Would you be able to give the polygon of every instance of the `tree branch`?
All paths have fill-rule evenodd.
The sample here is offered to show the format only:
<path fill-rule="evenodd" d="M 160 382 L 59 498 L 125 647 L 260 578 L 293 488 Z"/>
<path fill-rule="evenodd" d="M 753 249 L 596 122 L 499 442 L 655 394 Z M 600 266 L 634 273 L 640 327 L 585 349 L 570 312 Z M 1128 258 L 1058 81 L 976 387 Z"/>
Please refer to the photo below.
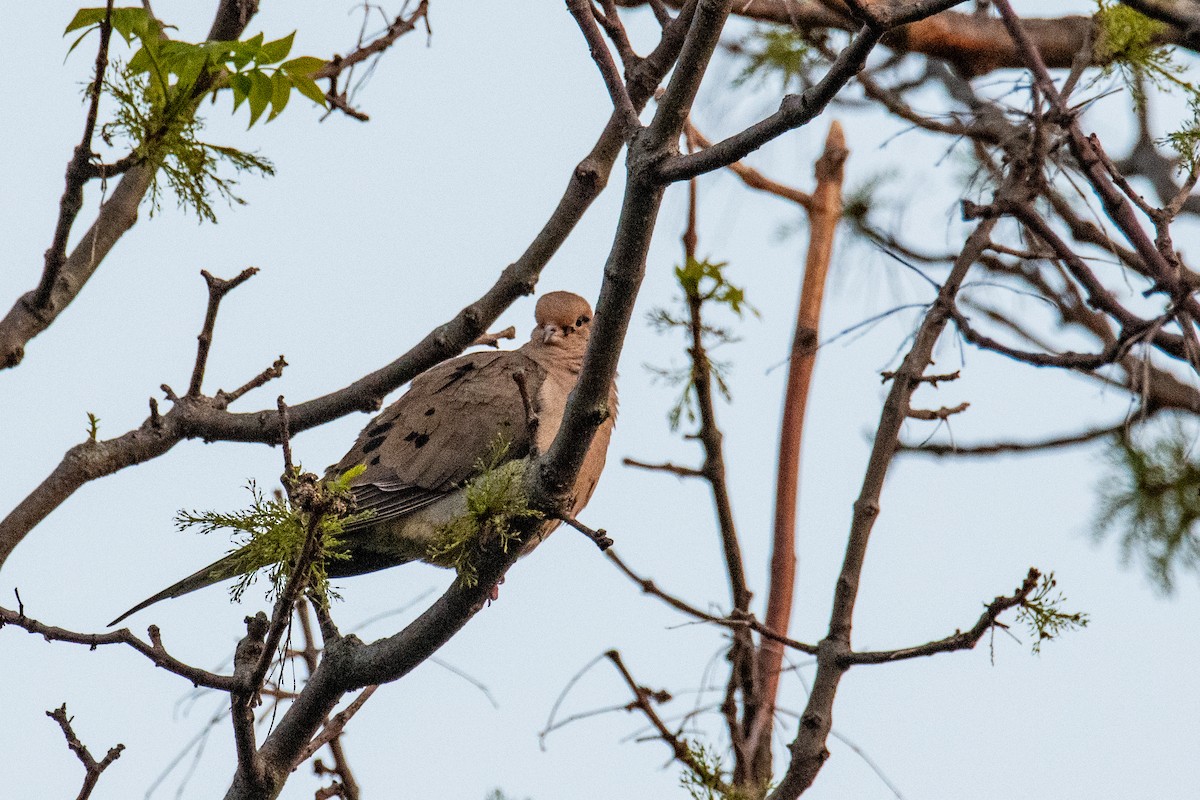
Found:
<path fill-rule="evenodd" d="M 85 768 L 85 779 L 76 800 L 88 800 L 100 776 L 121 754 L 125 747 L 122 743 L 110 748 L 101 761 L 96 760 L 78 738 L 71 725 L 73 719 L 66 716 L 66 707 L 65 703 L 56 710 L 44 712 L 59 725 L 67 741 L 68 746 L 76 755 Z"/>

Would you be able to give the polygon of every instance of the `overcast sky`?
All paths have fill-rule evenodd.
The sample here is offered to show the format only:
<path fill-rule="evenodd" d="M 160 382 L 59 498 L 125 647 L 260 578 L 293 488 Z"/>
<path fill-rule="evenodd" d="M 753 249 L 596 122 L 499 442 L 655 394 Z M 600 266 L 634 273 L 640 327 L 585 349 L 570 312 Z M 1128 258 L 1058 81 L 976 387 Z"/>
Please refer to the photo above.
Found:
<path fill-rule="evenodd" d="M 218 207 L 219 225 L 199 224 L 168 197 L 152 219 L 148 209 L 53 328 L 30 343 L 24 364 L 0 374 L 0 507 L 5 513 L 49 473 L 96 413 L 105 439 L 137 427 L 160 383 L 186 389 L 206 296 L 199 269 L 230 277 L 251 264 L 263 271 L 224 301 L 205 391 L 235 388 L 285 353 L 285 378 L 238 402 L 236 411 L 272 407 L 279 392 L 292 404 L 338 388 L 391 360 L 484 291 L 533 238 L 607 118 L 608 96 L 562 3 L 432 3 L 432 40 L 414 32 L 385 56 L 358 100 L 371 122 L 329 117 L 298 96 L 280 119 L 246 132 L 246 110 L 231 118 L 229 97 L 204 108 L 207 140 L 252 150 L 275 161 L 279 175 L 240 183 L 246 206 Z M 1198 784 L 1195 579 L 1184 577 L 1174 598 L 1163 598 L 1111 542 L 1096 545 L 1090 534 L 1100 449 L 982 462 L 899 461 L 888 482 L 862 582 L 854 644 L 865 650 L 914 645 L 972 625 L 986 600 L 1013 591 L 1030 565 L 1055 572 L 1073 610 L 1088 611 L 1092 625 L 1033 655 L 1021 630 L 970 652 L 854 670 L 840 686 L 830 759 L 809 797 L 883 799 L 894 794 L 843 738 L 865 751 L 908 800 L 1192 797 Z M 431 662 L 376 694 L 352 724 L 344 745 L 366 796 L 480 800 L 495 786 L 517 798 L 684 797 L 662 743 L 634 741 L 641 721 L 622 712 L 586 719 L 551 734 L 542 752 L 537 736 L 566 681 L 598 653 L 617 647 L 640 682 L 675 693 L 671 717 L 721 700 L 696 689 L 724 683 L 721 631 L 695 624 L 641 594 L 582 537 L 563 530 L 511 571 L 499 597 L 438 655 L 488 687 L 500 707 L 451 671 Z M 10 607 L 17 587 L 31 617 L 78 630 L 98 630 L 121 610 L 225 553 L 229 541 L 174 531 L 176 510 L 241 507 L 249 480 L 273 487 L 282 468 L 279 451 L 261 445 L 182 443 L 164 457 L 87 485 L 32 532 L 0 573 L 0 602 Z M 235 759 L 221 696 L 200 693 L 126 648 L 95 651 L 0 631 L 0 786 L 14 797 L 73 797 L 83 771 L 44 712 L 66 702 L 77 732 L 96 755 L 119 741 L 128 746 L 93 797 L 139 798 L 213 715 L 221 715 L 183 797 L 223 794 Z M 698 446 L 670 433 L 665 420 L 675 389 L 654 383 L 644 364 L 683 364 L 682 342 L 656 336 L 643 321 L 650 308 L 671 302 L 685 199 L 680 187 L 668 192 L 620 375 L 621 413 L 604 478 L 583 520 L 608 530 L 629 563 L 690 602 L 725 610 L 728 596 L 709 498 L 702 484 L 622 468 L 621 456 L 697 464 Z M 741 340 L 718 353 L 732 362 L 733 406 L 721 406 L 736 516 L 756 597 L 764 598 L 780 401 L 805 239 L 793 208 L 743 192 L 732 175 L 701 180 L 699 254 L 725 261 L 762 316 L 736 324 Z M 64 62 L 72 3 L 7 3 L 0 33 L 10 70 L 0 89 L 1 303 L 35 286 L 56 217 L 64 167 L 83 127 L 82 86 L 90 74 L 95 42 L 86 42 Z M 883 392 L 879 378 L 916 320 L 911 312 L 821 350 L 808 415 L 800 506 L 799 570 L 793 636 L 820 639 Z M 773 177 L 810 189 L 813 162 L 833 113 L 847 126 L 849 188 L 881 175 L 904 233 L 933 250 L 958 248 L 965 234 L 955 215 L 965 161 L 937 141 L 860 109 L 838 108 L 753 157 Z M 963 368 L 964 380 L 918 393 L 922 406 L 973 404 L 952 426 L 960 443 L 1072 430 L 1121 418 L 1129 404 L 1121 394 L 970 351 L 947 334 L 936 351 L 939 372 Z M 266 606 L 260 593 L 235 606 L 215 587 L 134 616 L 134 631 L 156 622 L 173 654 L 205 668 L 224 668 L 248 614 Z M 868 247 L 842 240 L 835 253 L 823 338 L 896 305 L 929 300 L 928 287 Z M 346 2 L 266 2 L 247 32 L 277 38 L 297 29 L 294 54 L 322 56 L 351 49 L 361 18 Z M 567 289 L 595 298 L 623 187 L 619 164 L 609 187 L 544 273 L 538 290 Z M 448 585 L 450 573 L 413 564 L 344 582 L 335 615 L 344 630 Z M 728 91 L 738 66 L 721 57 L 709 75 L 695 117 L 710 136 L 730 133 L 773 110 L 772 89 Z M 340 457 L 368 418 L 357 414 L 296 437 L 297 458 L 317 472 Z M 563 715 L 629 702 L 626 687 L 600 664 L 566 698 Z M 204 37 L 214 3 L 156 0 L 155 11 L 186 41 Z M 780 708 L 802 709 L 811 666 L 784 677 Z M 1086 118 L 1120 154 L 1130 141 L 1117 113 Z M 534 300 L 518 301 L 500 322 L 528 335 Z M 397 630 L 421 605 L 360 630 L 368 640 Z M 283 792 L 286 798 L 311 798 L 315 785 L 306 765 Z M 644 46 L 656 27 L 644 9 L 624 16 Z M 184 760 L 153 796 L 173 797 L 190 760 Z M 697 730 L 722 747 L 720 716 L 706 715 Z M 75 235 L 87 229 L 100 197 L 91 186 Z M 919 440 L 933 432 L 929 423 L 911 422 L 905 435 Z M 779 732 L 780 759 L 796 723 L 786 718 Z M 1194 227 L 1175 243 L 1194 252 Z"/>

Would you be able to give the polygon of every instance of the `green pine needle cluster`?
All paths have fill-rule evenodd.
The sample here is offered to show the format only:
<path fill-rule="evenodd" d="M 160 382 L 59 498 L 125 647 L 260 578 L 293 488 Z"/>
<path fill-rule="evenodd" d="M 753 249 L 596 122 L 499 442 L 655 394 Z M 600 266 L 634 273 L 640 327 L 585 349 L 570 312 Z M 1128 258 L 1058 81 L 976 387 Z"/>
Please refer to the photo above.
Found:
<path fill-rule="evenodd" d="M 1200 463 L 1192 453 L 1194 438 L 1178 426 L 1153 436 L 1147 434 L 1141 441 L 1128 437 L 1115 437 L 1109 449 L 1110 473 L 1099 486 L 1100 504 L 1093 528 L 1098 539 L 1115 532 L 1120 538 L 1124 557 L 1127 561 L 1136 555 L 1144 562 L 1150 575 L 1162 591 L 1168 593 L 1173 590 L 1176 570 L 1182 568 L 1194 571 L 1200 569 L 1200 538 L 1196 531 L 1200 516 Z"/>
<path fill-rule="evenodd" d="M 215 223 L 217 219 L 211 201 L 218 197 L 230 204 L 245 204 L 234 192 L 238 180 L 222 175 L 219 168 L 223 164 L 232 167 L 235 174 L 250 172 L 268 176 L 275 175 L 274 165 L 265 158 L 230 147 L 215 145 L 200 141 L 198 135 L 204 124 L 202 118 L 189 114 L 166 115 L 164 108 L 153 103 L 148 90 L 149 80 L 144 74 L 134 72 L 117 62 L 113 68 L 113 77 L 104 84 L 107 92 L 116 102 L 113 119 L 101 126 L 101 137 L 111 146 L 117 138 L 126 142 L 139 160 L 158 167 L 149 190 L 152 215 L 161 209 L 163 179 L 176 198 L 180 208 L 192 210 L 200 219 Z"/>
<path fill-rule="evenodd" d="M 744 56 L 746 63 L 741 72 L 734 80 L 734 86 L 741 86 L 753 81 L 760 84 L 777 78 L 781 89 L 786 91 L 792 84 L 801 81 L 816 60 L 813 49 L 801 33 L 787 26 L 764 26 L 757 27 L 736 46 L 735 51 Z"/>
<path fill-rule="evenodd" d="M 759 312 L 746 301 L 744 288 L 729 282 L 725 275 L 726 262 L 713 262 L 689 257 L 684 264 L 674 269 L 676 280 L 683 292 L 678 310 L 656 307 L 648 315 L 648 323 L 659 334 L 681 330 L 691 343 L 692 313 L 700 319 L 700 333 L 707 354 L 720 345 L 736 342 L 737 338 L 729 329 L 715 326 L 703 321 L 705 307 L 713 304 L 725 307 L 741 320 L 747 312 L 759 317 Z M 668 413 L 668 420 L 672 431 L 676 431 L 684 420 L 694 424 L 698 413 L 695 389 L 695 364 L 667 368 L 646 364 L 645 368 L 658 380 L 672 386 L 682 386 L 682 391 Z M 717 392 L 728 402 L 732 399 L 727 379 L 731 363 L 713 359 L 709 353 L 707 359 L 710 375 Z"/>
<path fill-rule="evenodd" d="M 1086 627 L 1090 620 L 1085 612 L 1066 612 L 1061 610 L 1066 599 L 1060 591 L 1056 593 L 1057 582 L 1052 572 L 1041 576 L 1039 583 L 1034 591 L 1020 606 L 1016 615 L 1016 621 L 1026 626 L 1033 636 L 1032 653 L 1039 654 L 1044 643 L 1060 637 L 1070 631 Z"/>
<path fill-rule="evenodd" d="M 766 787 L 761 791 L 753 791 L 748 787 L 732 786 L 726 781 L 727 775 L 720 753 L 713 748 L 696 740 L 683 739 L 682 742 L 691 756 L 691 764 L 681 772 L 680 784 L 694 800 L 756 800 L 766 796 L 771 787 Z"/>
<path fill-rule="evenodd" d="M 439 529 L 427 552 L 427 560 L 436 565 L 455 569 L 462 584 L 470 588 L 478 584 L 478 571 L 480 560 L 488 550 L 498 545 L 503 551 L 524 531 L 523 522 L 542 518 L 542 513 L 529 507 L 523 484 L 526 464 L 524 460 L 505 460 L 510 444 L 498 436 L 488 457 L 477 462 L 478 475 L 467 484 L 465 492 L 466 512 Z"/>
<path fill-rule="evenodd" d="M 310 518 L 309 513 L 297 508 L 281 495 L 267 499 L 254 481 L 247 484 L 252 498 L 250 507 L 230 512 L 198 511 L 179 511 L 174 522 L 180 530 L 195 529 L 204 534 L 232 530 L 235 547 L 231 552 L 238 577 L 230 590 L 233 601 L 239 601 L 246 590 L 264 573 L 269 583 L 267 597 L 275 599 L 293 574 L 307 540 Z M 316 553 L 305 579 L 305 585 L 320 602 L 327 604 L 331 597 L 338 597 L 330 588 L 327 566 L 329 562 L 349 559 L 349 553 L 342 538 L 346 525 L 368 518 L 371 512 L 346 515 L 323 514 L 318 523 L 319 540 Z M 333 481 L 324 483 L 324 490 L 335 497 L 348 498 L 350 481 L 363 471 L 357 466 Z"/>
<path fill-rule="evenodd" d="M 1094 17 L 1099 35 L 1094 47 L 1094 55 L 1097 63 L 1105 64 L 1104 75 L 1118 73 L 1139 109 L 1145 109 L 1147 84 L 1163 91 L 1182 91 L 1188 98 L 1191 117 L 1179 130 L 1168 133 L 1157 144 L 1168 146 L 1178 154 L 1183 168 L 1194 169 L 1200 156 L 1200 88 L 1184 79 L 1185 67 L 1174 60 L 1172 46 L 1163 43 L 1164 24 L 1146 16 L 1127 5 L 1109 0 L 1097 0 L 1098 11 Z"/>

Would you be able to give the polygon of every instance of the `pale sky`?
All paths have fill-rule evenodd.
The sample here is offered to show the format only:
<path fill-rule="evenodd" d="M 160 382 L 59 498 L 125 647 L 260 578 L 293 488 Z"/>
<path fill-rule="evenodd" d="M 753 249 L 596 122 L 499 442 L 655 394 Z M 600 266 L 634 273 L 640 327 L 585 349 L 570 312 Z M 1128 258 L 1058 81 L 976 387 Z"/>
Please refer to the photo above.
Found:
<path fill-rule="evenodd" d="M 107 439 L 139 425 L 160 383 L 186 389 L 206 296 L 200 268 L 229 278 L 251 264 L 263 271 L 223 303 L 205 390 L 233 389 L 285 353 L 286 376 L 233 406 L 244 412 L 323 395 L 388 362 L 481 293 L 537 232 L 608 116 L 609 101 L 577 29 L 561 3 L 432 3 L 432 41 L 414 32 L 386 55 L 358 100 L 370 123 L 322 113 L 298 96 L 280 119 L 245 132 L 246 111 L 230 118 L 228 97 L 205 109 L 208 140 L 253 150 L 275 161 L 279 175 L 240 183 L 247 206 L 218 208 L 219 225 L 199 224 L 167 200 L 152 220 L 148 209 L 53 328 L 30 343 L 23 364 L 0 375 L 0 506 L 6 514 L 85 434 L 90 411 Z M 1197 783 L 1196 581 L 1185 574 L 1174 597 L 1164 599 L 1112 541 L 1096 545 L 1090 534 L 1101 449 L 1090 449 L 980 462 L 900 460 L 889 478 L 863 578 L 854 639 L 860 650 L 911 646 L 972 625 L 985 602 L 1015 589 L 1030 565 L 1056 573 L 1071 610 L 1087 611 L 1092 625 L 1032 654 L 1020 629 L 974 651 L 854 670 L 839 689 L 834 730 L 863 750 L 908 800 L 1193 797 Z M 497 601 L 438 654 L 489 688 L 500 708 L 461 678 L 431 662 L 377 693 L 351 725 L 344 744 L 365 796 L 480 800 L 495 786 L 517 799 L 686 797 L 662 742 L 634 742 L 642 721 L 623 712 L 582 720 L 550 735 L 542 752 L 537 735 L 564 684 L 594 656 L 617 647 L 641 684 L 673 691 L 669 717 L 721 700 L 696 688 L 723 684 L 722 631 L 696 624 L 637 592 L 583 537 L 562 530 L 510 572 Z M 32 532 L 0 573 L 0 603 L 12 607 L 17 587 L 31 617 L 77 630 L 99 631 L 116 613 L 225 553 L 229 542 L 173 530 L 177 509 L 233 509 L 247 502 L 246 481 L 274 487 L 282 463 L 275 448 L 191 441 L 160 458 L 87 485 Z M 14 797 L 74 797 L 83 771 L 44 712 L 66 702 L 79 735 L 97 756 L 119 741 L 128 747 L 92 797 L 138 798 L 223 704 L 128 649 L 51 644 L 15 629 L 0 632 L 0 785 Z M 629 564 L 692 603 L 725 610 L 729 598 L 706 487 L 621 467 L 622 456 L 696 464 L 699 447 L 670 433 L 665 416 L 676 390 L 655 383 L 643 364 L 682 364 L 682 343 L 655 336 L 643 315 L 673 298 L 671 268 L 679 259 L 685 194 L 668 192 L 620 375 L 621 411 L 605 475 L 583 521 L 609 531 Z M 764 598 L 781 391 L 805 243 L 791 207 L 745 193 L 730 174 L 701 180 L 700 254 L 724 261 L 763 317 L 737 324 L 742 340 L 719 354 L 733 361 L 733 406 L 721 406 L 736 517 L 757 601 Z M 94 42 L 64 60 L 73 3 L 7 3 L 1 35 L 11 72 L 0 88 L 3 308 L 36 284 L 51 236 L 66 162 L 83 129 L 82 86 L 91 72 Z M 912 312 L 821 350 L 808 415 L 800 501 L 799 572 L 792 636 L 820 639 L 883 392 L 879 378 L 915 321 Z M 753 157 L 774 178 L 811 189 L 811 166 L 833 113 L 847 126 L 849 188 L 884 172 L 904 234 L 934 250 L 957 248 L 966 234 L 955 213 L 965 161 L 939 141 L 859 109 L 837 108 Z M 924 407 L 973 403 L 952 425 L 957 442 L 1030 437 L 1119 419 L 1129 404 L 1123 394 L 962 348 L 949 333 L 938 346 L 937 364 L 965 378 L 917 395 Z M 186 662 L 222 670 L 262 594 L 233 606 L 218 587 L 137 614 L 132 629 L 159 624 L 167 647 Z M 928 300 L 927 287 L 888 259 L 843 237 L 834 256 L 824 338 L 897 304 Z M 567 289 L 595 298 L 623 187 L 619 163 L 609 187 L 544 273 L 538 290 Z M 349 51 L 360 24 L 352 3 L 266 3 L 247 31 L 277 38 L 297 29 L 295 56 Z M 449 584 L 449 572 L 412 564 L 344 582 L 334 614 L 343 630 Z M 728 90 L 737 65 L 718 59 L 703 89 L 695 118 L 709 136 L 731 133 L 774 109 L 769 91 Z M 861 757 L 839 740 L 808 797 L 882 799 L 895 796 Z M 235 766 L 230 725 L 223 714 L 182 797 L 222 795 Z M 357 414 L 296 437 L 297 458 L 316 471 L 340 458 L 368 417 Z M 600 664 L 572 690 L 564 715 L 630 701 L 617 674 Z M 204 36 L 214 3 L 155 1 L 155 11 L 187 41 Z M 1086 117 L 1118 154 L 1128 145 L 1120 113 Z M 784 677 L 780 707 L 801 709 L 811 666 Z M 533 299 L 521 300 L 500 320 L 525 336 L 532 325 Z M 396 631 L 420 606 L 359 631 L 368 640 Z M 282 796 L 310 799 L 317 785 L 303 766 Z M 624 16 L 645 45 L 656 26 L 644 9 Z M 702 716 L 697 735 L 723 748 L 719 715 Z M 92 186 L 75 235 L 89 225 L 100 196 Z M 188 760 L 153 795 L 173 797 Z M 778 735 L 780 764 L 796 723 L 785 719 Z M 1175 244 L 1194 251 L 1195 225 L 1186 225 Z M 931 424 L 910 422 L 906 436 L 924 439 Z M 1011 82 L 1017 73 L 997 73 L 983 84 Z"/>

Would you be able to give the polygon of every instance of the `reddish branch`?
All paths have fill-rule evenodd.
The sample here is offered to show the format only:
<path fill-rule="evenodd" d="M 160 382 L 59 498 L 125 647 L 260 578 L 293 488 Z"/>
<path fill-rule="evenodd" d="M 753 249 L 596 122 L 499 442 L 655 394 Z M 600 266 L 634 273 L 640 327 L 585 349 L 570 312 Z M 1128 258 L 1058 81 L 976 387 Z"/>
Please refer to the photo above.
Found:
<path fill-rule="evenodd" d="M 799 475 L 805 413 L 816 357 L 824 290 L 832 256 L 835 234 L 842 215 L 842 188 L 847 150 L 841 125 L 835 120 L 830 127 L 823 152 L 816 164 L 816 187 L 806 208 L 810 234 L 804 274 L 790 354 L 779 445 L 770 580 L 765 623 L 768 628 L 786 634 L 790 627 L 796 566 L 795 537 Z M 760 703 L 751 730 L 750 740 L 765 764 L 770 764 L 771 732 L 784 649 L 776 642 L 764 639 L 758 657 L 758 682 L 761 689 Z M 768 768 L 760 778 L 770 779 Z"/>

